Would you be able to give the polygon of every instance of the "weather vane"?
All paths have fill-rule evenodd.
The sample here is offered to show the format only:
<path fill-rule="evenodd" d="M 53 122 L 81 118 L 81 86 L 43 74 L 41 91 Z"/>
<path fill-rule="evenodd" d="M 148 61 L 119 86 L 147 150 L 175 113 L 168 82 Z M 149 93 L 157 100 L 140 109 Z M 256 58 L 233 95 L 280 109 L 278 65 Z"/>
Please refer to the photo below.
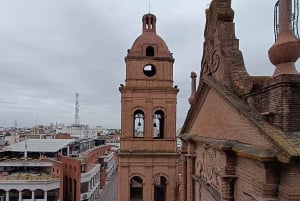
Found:
<path fill-rule="evenodd" d="M 151 0 L 149 0 L 149 15 L 151 12 Z"/>

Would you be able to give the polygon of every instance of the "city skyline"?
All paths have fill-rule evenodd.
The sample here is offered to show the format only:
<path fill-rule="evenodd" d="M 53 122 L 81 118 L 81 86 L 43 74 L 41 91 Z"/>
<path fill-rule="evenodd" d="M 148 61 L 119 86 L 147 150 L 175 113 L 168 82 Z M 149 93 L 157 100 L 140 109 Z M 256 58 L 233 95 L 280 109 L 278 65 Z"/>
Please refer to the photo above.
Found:
<path fill-rule="evenodd" d="M 0 89 L 0 126 L 13 126 L 15 119 L 18 123 L 18 127 L 31 126 L 37 124 L 62 123 L 66 125 L 74 123 L 75 105 L 75 93 L 79 92 L 80 116 L 80 122 L 92 126 L 101 125 L 106 128 L 120 128 L 120 94 L 118 90 L 119 85 L 125 83 L 125 65 L 124 58 L 135 39 L 142 32 L 141 21 L 142 15 L 149 12 L 148 1 L 132 0 L 99 1 L 93 0 L 88 1 L 70 0 L 64 2 L 49 0 L 39 2 L 32 0 L 21 2 L 14 0 L 4 0 L 0 9 L 0 38 L 1 42 L 0 77 L 1 82 Z M 188 3 L 178 0 L 166 0 L 162 2 L 151 1 L 151 12 L 157 16 L 157 32 L 166 42 L 175 59 L 174 68 L 174 84 L 179 87 L 177 106 L 177 128 L 181 127 L 189 107 L 188 100 L 190 93 L 190 74 L 193 70 L 199 75 L 201 62 L 203 37 L 205 21 L 205 9 L 210 1 L 193 1 Z M 269 61 L 267 53 L 274 41 L 273 28 L 273 7 L 276 1 L 243 1 L 233 0 L 232 4 L 235 14 L 236 31 L 246 68 L 250 75 L 272 75 L 275 68 Z M 257 55 L 264 55 L 262 59 L 257 59 Z M 255 8 L 256 16 L 251 15 Z M 299 61 L 296 65 L 299 70 Z"/>

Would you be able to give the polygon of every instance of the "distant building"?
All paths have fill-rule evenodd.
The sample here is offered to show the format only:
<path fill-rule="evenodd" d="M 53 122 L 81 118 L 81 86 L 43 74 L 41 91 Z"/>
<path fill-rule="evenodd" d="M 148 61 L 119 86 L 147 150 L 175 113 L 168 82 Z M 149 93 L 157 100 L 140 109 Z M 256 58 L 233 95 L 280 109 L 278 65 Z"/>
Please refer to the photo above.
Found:
<path fill-rule="evenodd" d="M 56 134 L 63 133 L 69 133 L 72 138 L 97 138 L 97 133 L 98 129 L 90 129 L 88 125 L 70 125 L 72 126 L 62 127 L 58 127 L 56 130 Z"/>
<path fill-rule="evenodd" d="M 88 140 L 70 139 L 30 139 L 12 145 L 5 148 L 0 153 L 0 199 L 9 200 L 23 200 L 56 201 L 60 200 L 69 201 L 79 201 L 87 200 L 92 201 L 97 199 L 102 188 L 103 188 L 108 174 L 110 178 L 115 162 L 111 157 L 115 153 L 111 151 L 111 147 L 106 145 L 96 146 L 92 139 Z M 104 167 L 108 167 L 107 171 Z"/>

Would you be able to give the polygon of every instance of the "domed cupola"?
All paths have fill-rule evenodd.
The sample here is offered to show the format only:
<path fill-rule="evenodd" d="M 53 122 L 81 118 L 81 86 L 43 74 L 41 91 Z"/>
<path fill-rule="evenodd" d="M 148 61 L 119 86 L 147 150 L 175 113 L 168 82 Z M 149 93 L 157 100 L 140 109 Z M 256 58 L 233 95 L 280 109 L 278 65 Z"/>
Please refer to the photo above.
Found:
<path fill-rule="evenodd" d="M 141 35 L 135 40 L 131 48 L 128 52 L 127 57 L 162 57 L 173 58 L 165 42 L 161 37 L 156 34 L 156 16 L 152 14 L 148 13 L 150 14 L 145 14 L 142 19 L 143 25 L 143 31 Z"/>

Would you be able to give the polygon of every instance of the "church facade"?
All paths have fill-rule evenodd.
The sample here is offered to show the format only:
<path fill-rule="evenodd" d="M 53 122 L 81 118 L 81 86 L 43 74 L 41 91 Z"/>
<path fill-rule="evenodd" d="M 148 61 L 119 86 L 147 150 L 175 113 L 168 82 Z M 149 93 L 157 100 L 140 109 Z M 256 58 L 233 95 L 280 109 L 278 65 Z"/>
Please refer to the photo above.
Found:
<path fill-rule="evenodd" d="M 235 36 L 233 19 L 234 13 L 231 7 L 231 0 L 212 0 L 210 6 L 206 11 L 206 20 L 205 37 L 199 82 L 196 88 L 196 73 L 192 73 L 192 93 L 189 99 L 190 107 L 180 135 L 183 142 L 181 159 L 180 182 L 180 201 L 293 201 L 300 200 L 300 76 L 295 67 L 295 63 L 300 54 L 300 42 L 291 29 L 290 12 L 292 0 L 279 0 L 277 6 L 279 10 L 279 28 L 276 41 L 269 51 L 269 59 L 275 67 L 274 76 L 250 76 L 246 71 L 238 42 Z"/>
<path fill-rule="evenodd" d="M 125 59 L 126 65 L 126 77 L 125 84 L 118 87 L 121 94 L 121 128 L 122 132 L 120 142 L 118 177 L 118 201 L 161 201 L 174 200 L 177 195 L 177 178 L 178 170 L 177 162 L 178 156 L 176 146 L 176 103 L 178 88 L 173 85 L 173 67 L 174 59 L 167 46 L 164 40 L 156 34 L 156 16 L 150 13 L 143 16 L 142 21 L 142 33 L 134 42 Z"/>

